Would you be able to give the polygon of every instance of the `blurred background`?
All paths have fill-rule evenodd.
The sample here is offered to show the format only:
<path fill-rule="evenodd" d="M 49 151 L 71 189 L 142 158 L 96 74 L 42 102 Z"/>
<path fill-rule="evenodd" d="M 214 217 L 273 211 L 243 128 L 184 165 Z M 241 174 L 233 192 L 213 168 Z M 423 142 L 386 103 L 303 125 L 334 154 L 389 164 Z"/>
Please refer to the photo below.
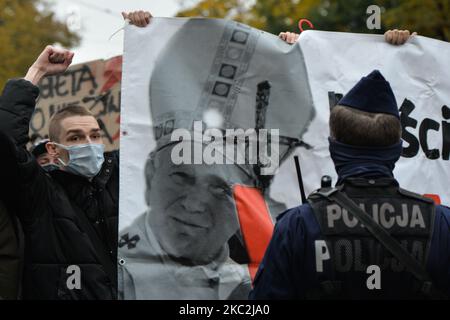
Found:
<path fill-rule="evenodd" d="M 55 44 L 72 49 L 75 53 L 74 64 L 100 59 L 105 59 L 122 54 L 122 32 L 108 40 L 113 33 L 123 26 L 121 11 L 148 10 L 155 16 L 169 17 L 174 16 L 184 17 L 197 16 L 233 19 L 275 34 L 286 30 L 298 32 L 297 21 L 301 18 L 306 18 L 312 21 L 316 29 L 336 31 L 372 33 L 382 33 L 388 29 L 397 28 L 414 30 L 422 35 L 446 41 L 450 40 L 450 0 L 260 0 L 70 0 L 0 0 L 0 88 L 8 78 L 23 76 L 28 67 L 46 44 Z M 366 26 L 366 8 L 374 4 L 381 7 L 381 30 L 368 30 Z"/>

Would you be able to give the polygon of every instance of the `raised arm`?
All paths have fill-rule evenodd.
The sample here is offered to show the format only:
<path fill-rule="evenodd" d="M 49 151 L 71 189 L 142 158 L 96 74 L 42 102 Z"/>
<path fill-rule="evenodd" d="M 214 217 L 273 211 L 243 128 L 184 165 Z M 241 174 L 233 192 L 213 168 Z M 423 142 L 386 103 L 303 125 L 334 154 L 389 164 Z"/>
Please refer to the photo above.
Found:
<path fill-rule="evenodd" d="M 26 149 L 28 138 L 29 126 L 39 92 L 36 85 L 43 76 L 54 74 L 65 71 L 72 61 L 73 54 L 67 50 L 47 46 L 32 65 L 23 79 L 14 79 L 7 82 L 0 98 L 0 150 L 2 150 L 0 158 L 0 178 L 2 197 L 10 206 L 19 208 L 15 211 L 23 221 L 29 221 L 33 219 L 30 212 L 38 212 L 29 208 L 39 206 L 39 201 L 45 197 L 47 177 L 35 159 Z"/>

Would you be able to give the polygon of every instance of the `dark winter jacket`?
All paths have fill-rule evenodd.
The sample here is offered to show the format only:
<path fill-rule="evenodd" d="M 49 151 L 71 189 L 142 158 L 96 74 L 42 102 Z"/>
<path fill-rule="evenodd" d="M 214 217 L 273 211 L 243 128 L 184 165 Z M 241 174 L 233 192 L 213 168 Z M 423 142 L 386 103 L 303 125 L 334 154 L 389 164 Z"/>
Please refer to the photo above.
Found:
<path fill-rule="evenodd" d="M 6 207 L 2 201 L 0 201 L 0 299 L 4 300 L 7 299 L 17 299 L 19 292 L 20 270 L 21 262 L 20 237 L 19 230 L 16 219 Z"/>
<path fill-rule="evenodd" d="M 25 258 L 23 288 L 23 298 L 28 299 L 116 299 L 116 262 L 119 176 L 118 171 L 118 152 L 105 153 L 105 161 L 100 172 L 91 182 L 85 178 L 58 170 L 47 174 L 38 164 L 32 155 L 25 149 L 30 121 L 40 89 L 25 80 L 21 79 L 8 81 L 0 100 L 0 148 L 2 152 L 0 159 L 0 178 L 11 182 L 11 201 L 18 202 L 17 214 L 21 222 L 25 238 Z M 79 278 L 81 287 L 78 289 L 77 280 Z"/>

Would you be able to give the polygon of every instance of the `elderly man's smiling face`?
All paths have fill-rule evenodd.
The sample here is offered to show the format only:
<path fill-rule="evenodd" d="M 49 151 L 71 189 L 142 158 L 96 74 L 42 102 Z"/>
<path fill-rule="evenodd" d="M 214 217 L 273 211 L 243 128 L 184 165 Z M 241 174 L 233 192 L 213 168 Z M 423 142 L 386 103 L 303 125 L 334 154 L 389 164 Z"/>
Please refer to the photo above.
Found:
<path fill-rule="evenodd" d="M 193 165 L 187 164 L 175 165 L 171 160 L 171 147 L 167 147 L 157 152 L 154 161 L 154 171 L 147 190 L 147 198 L 150 208 L 149 224 L 163 250 L 173 257 L 189 259 L 193 264 L 206 264 L 212 261 L 221 253 L 227 242 L 239 229 L 239 225 L 232 192 L 232 184 L 250 184 L 249 178 L 241 169 L 234 165 Z"/>

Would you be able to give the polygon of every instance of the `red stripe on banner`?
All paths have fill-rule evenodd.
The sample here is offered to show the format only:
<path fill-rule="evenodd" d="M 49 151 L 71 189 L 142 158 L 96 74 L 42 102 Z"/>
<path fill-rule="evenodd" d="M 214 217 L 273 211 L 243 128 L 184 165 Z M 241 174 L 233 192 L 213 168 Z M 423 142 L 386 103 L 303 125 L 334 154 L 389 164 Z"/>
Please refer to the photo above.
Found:
<path fill-rule="evenodd" d="M 441 204 L 441 200 L 439 195 L 435 194 L 424 194 L 423 196 L 427 198 L 433 199 L 432 200 L 436 203 L 434 204 L 439 205 Z"/>
<path fill-rule="evenodd" d="M 264 254 L 272 236 L 274 226 L 265 201 L 259 189 L 252 187 L 237 185 L 234 188 L 234 197 L 235 201 L 242 234 L 250 261 L 248 267 L 252 282 L 255 276 L 259 266 L 264 256 Z"/>

